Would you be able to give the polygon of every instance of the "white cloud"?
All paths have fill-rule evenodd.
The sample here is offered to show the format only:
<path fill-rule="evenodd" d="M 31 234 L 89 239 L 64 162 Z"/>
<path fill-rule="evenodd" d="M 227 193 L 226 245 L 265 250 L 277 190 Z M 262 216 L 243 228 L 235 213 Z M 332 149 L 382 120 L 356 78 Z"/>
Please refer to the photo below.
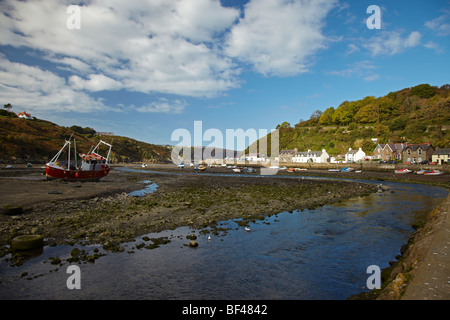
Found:
<path fill-rule="evenodd" d="M 358 77 L 362 77 L 366 81 L 373 81 L 378 79 L 379 75 L 374 72 L 377 67 L 367 60 L 362 60 L 364 61 L 359 61 L 351 64 L 345 69 L 334 71 L 327 72 L 328 75 L 335 75 L 345 77 L 351 77 L 355 76 Z"/>
<path fill-rule="evenodd" d="M 89 80 L 85 80 L 75 75 L 71 76 L 69 79 L 69 81 L 75 89 L 80 90 L 84 89 L 90 91 L 114 90 L 118 90 L 122 88 L 121 83 L 115 80 L 101 74 L 89 74 Z"/>
<path fill-rule="evenodd" d="M 4 101 L 6 101 L 14 106 L 26 108 L 27 111 L 33 111 L 43 113 L 47 113 L 53 111 L 71 111 L 82 112 L 109 111 L 113 109 L 106 106 L 99 100 L 92 98 L 86 93 L 74 90 L 67 86 L 64 78 L 58 76 L 51 72 L 43 70 L 37 67 L 8 61 L 3 55 L 0 55 L 0 95 Z"/>
<path fill-rule="evenodd" d="M 265 75 L 274 75 L 283 76 L 296 75 L 307 71 L 310 58 L 320 49 L 325 48 L 327 39 L 321 32 L 324 18 L 336 2 L 322 0 L 314 1 L 307 1 L 295 0 L 291 1 L 281 0 L 251 0 L 245 7 L 244 17 L 240 19 L 239 23 L 233 27 L 226 43 L 226 50 L 227 54 L 253 66 L 256 71 Z"/>
<path fill-rule="evenodd" d="M 406 37 L 402 37 L 401 32 L 395 31 L 389 32 L 385 31 L 379 36 L 373 37 L 363 44 L 363 47 L 370 51 L 372 56 L 381 55 L 385 54 L 392 55 L 402 52 L 407 49 L 415 47 L 419 45 L 421 39 L 421 35 L 418 31 L 413 31 Z"/>
<path fill-rule="evenodd" d="M 177 100 L 170 101 L 166 99 L 161 98 L 159 100 L 137 108 L 135 109 L 139 112 L 160 113 L 171 113 L 178 114 L 183 112 L 187 104 L 183 101 Z"/>
<path fill-rule="evenodd" d="M 444 52 L 444 51 L 439 44 L 432 41 L 429 41 L 423 46 L 429 49 L 430 49 L 437 51 L 435 52 L 440 54 Z"/>
<path fill-rule="evenodd" d="M 443 14 L 437 18 L 434 19 L 425 23 L 425 26 L 431 29 L 437 33 L 437 35 L 442 36 L 446 36 L 450 35 L 450 10 L 444 10 L 444 14 Z"/>
<path fill-rule="evenodd" d="M 216 42 L 238 17 L 239 13 L 236 9 L 221 7 L 219 0 L 148 1 L 96 0 L 86 1 L 81 8 L 81 29 L 69 30 L 66 25 L 66 21 L 70 16 L 65 12 L 71 1 L 39 0 L 31 2 L 10 1 L 3 1 L 0 23 L 0 45 L 23 46 L 45 52 L 43 58 L 53 62 L 57 62 L 59 66 L 74 73 L 70 83 L 80 90 L 85 89 L 93 91 L 123 88 L 131 92 L 151 93 L 156 92 L 200 97 L 217 95 L 225 91 L 239 86 L 239 70 L 231 59 L 221 54 Z M 96 74 L 87 79 L 82 80 L 87 73 Z"/>

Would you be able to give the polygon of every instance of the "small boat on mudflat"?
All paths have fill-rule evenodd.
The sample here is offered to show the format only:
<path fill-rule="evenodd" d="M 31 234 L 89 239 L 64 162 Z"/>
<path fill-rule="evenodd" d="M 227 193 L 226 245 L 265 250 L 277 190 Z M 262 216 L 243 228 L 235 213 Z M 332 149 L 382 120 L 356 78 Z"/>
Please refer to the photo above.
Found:
<path fill-rule="evenodd" d="M 70 159 L 71 139 L 72 135 L 68 140 L 66 140 L 64 145 L 51 161 L 46 164 L 46 173 L 47 179 L 60 179 L 68 181 L 97 181 L 106 176 L 110 172 L 109 159 L 112 145 L 100 140 L 96 147 L 87 154 L 77 154 L 82 159 L 80 167 L 78 165 L 76 147 L 76 143 L 75 139 L 73 140 L 75 157 L 74 161 Z M 104 144 L 109 147 L 109 148 L 106 158 L 98 154 L 100 146 Z M 58 160 L 66 146 L 68 150 L 67 162 Z"/>
<path fill-rule="evenodd" d="M 438 170 L 428 170 L 430 171 L 426 171 L 422 174 L 427 175 L 440 175 L 444 173 Z"/>
<path fill-rule="evenodd" d="M 411 173 L 412 171 L 408 169 L 404 168 L 403 169 L 399 169 L 394 171 L 394 173 L 398 174 L 402 174 Z"/>

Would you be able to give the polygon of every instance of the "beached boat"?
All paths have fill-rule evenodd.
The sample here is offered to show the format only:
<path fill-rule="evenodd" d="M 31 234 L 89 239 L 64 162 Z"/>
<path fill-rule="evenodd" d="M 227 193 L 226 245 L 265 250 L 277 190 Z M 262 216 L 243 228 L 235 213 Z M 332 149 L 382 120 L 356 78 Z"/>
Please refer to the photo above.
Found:
<path fill-rule="evenodd" d="M 238 168 L 233 168 L 233 170 L 232 168 L 233 172 L 237 173 L 241 173 L 242 172 L 242 168 L 236 167 Z"/>
<path fill-rule="evenodd" d="M 341 170 L 339 169 L 328 169 L 329 172 L 338 172 Z"/>
<path fill-rule="evenodd" d="M 427 171 L 425 170 L 421 170 L 413 172 L 416 174 L 422 175 Z"/>
<path fill-rule="evenodd" d="M 440 175 L 444 173 L 438 170 L 429 170 L 431 171 L 426 171 L 422 174 L 427 175 Z"/>
<path fill-rule="evenodd" d="M 294 173 L 295 172 L 295 168 L 287 168 L 287 170 L 286 171 Z"/>
<path fill-rule="evenodd" d="M 107 175 L 110 171 L 109 160 L 112 145 L 100 140 L 96 147 L 87 154 L 77 154 L 81 159 L 81 164 L 78 165 L 76 149 L 76 143 L 75 139 L 73 140 L 74 148 L 74 160 L 70 160 L 71 138 L 67 139 L 64 145 L 51 161 L 46 164 L 46 173 L 47 179 L 60 179 L 68 181 L 97 181 Z M 106 157 L 102 156 L 98 153 L 101 145 L 106 145 L 109 149 Z M 58 160 L 60 157 L 63 151 L 67 146 L 68 150 L 67 162 Z"/>
<path fill-rule="evenodd" d="M 256 173 L 256 169 L 252 168 L 247 168 L 246 167 L 245 172 L 250 173 Z"/>
<path fill-rule="evenodd" d="M 341 168 L 340 172 L 350 172 L 354 170 L 353 168 L 346 167 L 342 169 Z"/>
<path fill-rule="evenodd" d="M 403 174 L 410 173 L 413 171 L 405 168 L 402 169 L 399 169 L 394 171 L 394 173 L 399 174 Z"/>
<path fill-rule="evenodd" d="M 206 170 L 206 166 L 200 165 L 194 168 L 196 169 L 194 170 L 199 171 L 205 171 Z"/>

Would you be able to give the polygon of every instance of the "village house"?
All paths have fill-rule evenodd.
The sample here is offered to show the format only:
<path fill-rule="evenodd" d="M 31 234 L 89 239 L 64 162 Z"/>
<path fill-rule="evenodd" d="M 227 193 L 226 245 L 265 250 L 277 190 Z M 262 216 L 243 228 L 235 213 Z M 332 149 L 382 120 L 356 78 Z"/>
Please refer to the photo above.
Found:
<path fill-rule="evenodd" d="M 420 163 L 424 161 L 430 161 L 430 163 L 432 159 L 432 155 L 435 150 L 431 143 L 417 144 L 408 144 L 408 142 L 402 152 L 403 154 L 403 161 L 406 163 Z"/>
<path fill-rule="evenodd" d="M 31 119 L 31 114 L 27 113 L 25 111 L 23 112 L 18 113 L 18 117 L 21 118 L 27 119 Z"/>
<path fill-rule="evenodd" d="M 296 148 L 292 149 L 282 150 L 279 154 L 279 161 L 282 162 L 290 162 L 292 161 L 292 157 L 299 151 L 297 150 L 299 149 Z"/>
<path fill-rule="evenodd" d="M 433 152 L 432 157 L 432 162 L 435 163 L 440 164 L 449 163 L 450 161 L 450 148 L 441 148 L 443 149 L 438 149 Z"/>
<path fill-rule="evenodd" d="M 401 143 L 391 143 L 387 144 L 378 144 L 375 149 L 373 153 L 373 159 L 377 159 L 385 161 L 392 159 L 398 160 L 402 160 L 402 152 L 405 146 L 405 144 Z"/>
<path fill-rule="evenodd" d="M 349 148 L 349 150 L 345 155 L 345 162 L 347 163 L 356 162 L 360 160 L 364 160 L 364 159 L 366 155 L 364 151 L 362 151 L 362 148 L 359 148 L 359 150 L 352 150 L 352 148 Z"/>
<path fill-rule="evenodd" d="M 306 152 L 296 152 L 294 156 L 292 158 L 292 162 L 303 163 L 311 162 L 314 163 L 326 163 L 330 161 L 330 157 L 328 153 L 327 153 L 325 149 L 322 149 L 322 151 L 313 151 L 309 150 Z"/>
<path fill-rule="evenodd" d="M 249 153 L 247 157 L 246 158 L 247 161 L 251 161 L 255 162 L 259 161 L 262 162 L 266 161 L 266 155 L 255 153 Z"/>

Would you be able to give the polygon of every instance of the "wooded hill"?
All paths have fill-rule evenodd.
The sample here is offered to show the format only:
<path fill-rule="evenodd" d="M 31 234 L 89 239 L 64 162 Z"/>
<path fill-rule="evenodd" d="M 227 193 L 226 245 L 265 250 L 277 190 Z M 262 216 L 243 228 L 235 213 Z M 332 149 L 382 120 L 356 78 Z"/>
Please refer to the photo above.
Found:
<path fill-rule="evenodd" d="M 315 150 L 319 151 L 325 149 L 331 156 L 344 155 L 349 148 L 356 149 L 360 147 L 370 156 L 377 145 L 371 139 L 378 138 L 377 143 L 418 143 L 431 142 L 435 148 L 450 147 L 450 85 L 446 84 L 439 88 L 426 84 L 422 84 L 417 86 L 389 93 L 382 97 L 369 96 L 357 101 L 344 101 L 337 107 L 330 107 L 322 111 L 318 110 L 313 113 L 309 120 L 301 120 L 292 127 L 289 123 L 285 122 L 277 126 L 279 130 L 279 150 L 296 148 L 300 151 Z M 270 155 L 270 134 L 266 139 Z"/>
<path fill-rule="evenodd" d="M 150 144 L 125 137 L 117 136 L 98 136 L 93 128 L 84 128 L 75 125 L 69 128 L 57 125 L 51 122 L 35 118 L 31 119 L 19 119 L 15 113 L 2 109 L 0 112 L 0 161 L 5 162 L 45 162 L 51 159 L 61 148 L 66 140 L 73 134 L 76 140 L 77 153 L 87 153 L 91 148 L 97 144 L 100 139 L 113 144 L 110 158 L 113 163 L 122 162 L 168 162 L 171 158 L 171 153 L 170 149 L 164 146 Z"/>

